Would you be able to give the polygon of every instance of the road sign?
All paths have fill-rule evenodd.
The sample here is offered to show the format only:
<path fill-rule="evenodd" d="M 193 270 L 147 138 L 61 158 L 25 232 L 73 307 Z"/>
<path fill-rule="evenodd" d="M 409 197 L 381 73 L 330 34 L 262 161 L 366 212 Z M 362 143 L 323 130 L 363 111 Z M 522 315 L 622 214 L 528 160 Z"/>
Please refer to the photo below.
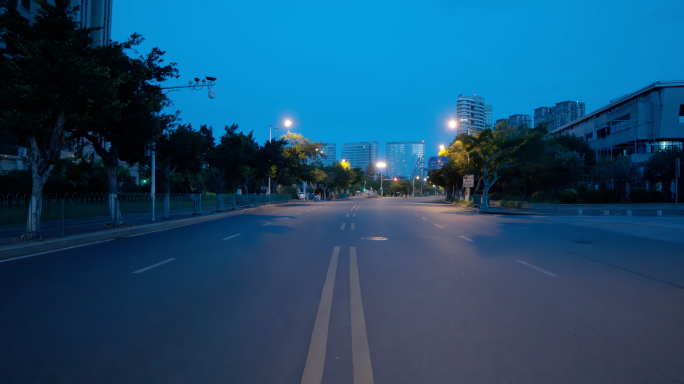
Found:
<path fill-rule="evenodd" d="M 474 183 L 474 175 L 465 175 L 463 179 L 463 187 L 469 188 L 475 186 Z"/>
<path fill-rule="evenodd" d="M 449 156 L 434 156 L 429 158 L 428 163 L 428 169 L 431 170 L 441 169 L 449 160 Z"/>

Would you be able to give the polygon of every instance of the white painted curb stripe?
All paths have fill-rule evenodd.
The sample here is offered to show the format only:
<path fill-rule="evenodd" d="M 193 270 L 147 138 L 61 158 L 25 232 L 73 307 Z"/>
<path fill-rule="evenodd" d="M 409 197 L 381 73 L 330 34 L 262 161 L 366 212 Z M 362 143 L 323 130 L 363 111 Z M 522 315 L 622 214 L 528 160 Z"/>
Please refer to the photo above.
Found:
<path fill-rule="evenodd" d="M 0 259 L 0 263 L 1 263 L 18 260 L 22 259 L 29 258 L 45 254 L 57 252 L 64 251 L 72 249 L 77 248 L 93 245 L 110 241 L 115 240 L 113 239 L 107 239 L 109 240 L 105 240 L 97 242 L 69 247 L 56 250 L 42 252 L 30 255 L 1 260 Z"/>

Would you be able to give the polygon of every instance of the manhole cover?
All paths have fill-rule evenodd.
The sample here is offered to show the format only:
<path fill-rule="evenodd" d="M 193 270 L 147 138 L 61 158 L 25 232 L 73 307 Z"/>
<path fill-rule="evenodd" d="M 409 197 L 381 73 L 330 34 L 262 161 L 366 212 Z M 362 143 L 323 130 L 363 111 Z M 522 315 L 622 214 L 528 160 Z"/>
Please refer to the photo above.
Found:
<path fill-rule="evenodd" d="M 383 241 L 388 240 L 387 238 L 383 237 L 363 237 L 360 239 L 365 240 Z"/>

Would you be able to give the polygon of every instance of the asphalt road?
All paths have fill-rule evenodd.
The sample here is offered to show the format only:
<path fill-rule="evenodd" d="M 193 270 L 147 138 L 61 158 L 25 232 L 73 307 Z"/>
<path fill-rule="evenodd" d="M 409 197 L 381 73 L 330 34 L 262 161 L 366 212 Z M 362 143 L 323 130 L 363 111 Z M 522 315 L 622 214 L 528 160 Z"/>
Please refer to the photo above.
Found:
<path fill-rule="evenodd" d="M 684 244 L 602 229 L 600 225 L 530 217 L 486 215 L 471 212 L 427 198 L 376 198 L 314 203 L 293 203 L 192 225 L 89 245 L 0 263 L 0 383 L 580 383 L 684 383 Z"/>

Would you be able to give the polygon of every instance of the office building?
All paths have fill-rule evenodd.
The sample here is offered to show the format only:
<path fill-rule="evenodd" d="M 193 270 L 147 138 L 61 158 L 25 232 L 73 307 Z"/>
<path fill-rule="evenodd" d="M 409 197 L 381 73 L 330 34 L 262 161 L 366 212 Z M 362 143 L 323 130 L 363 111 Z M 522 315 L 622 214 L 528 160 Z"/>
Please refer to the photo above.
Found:
<path fill-rule="evenodd" d="M 366 142 L 344 143 L 343 144 L 341 156 L 343 160 L 350 163 L 350 167 L 354 168 L 358 167 L 362 169 L 366 169 L 370 163 L 374 165 L 377 163 L 378 151 L 378 144 L 377 140 L 372 142 Z"/>
<path fill-rule="evenodd" d="M 552 107 L 539 107 L 534 110 L 534 125 L 535 127 L 542 123 L 547 123 L 547 127 L 549 131 L 554 130 L 584 116 L 586 110 L 585 103 L 577 101 L 565 101 L 557 103 Z"/>
<path fill-rule="evenodd" d="M 465 96 L 459 95 L 457 102 L 457 121 L 456 134 L 472 134 L 477 131 L 485 129 L 486 125 L 486 111 L 483 97 L 475 95 Z"/>
<path fill-rule="evenodd" d="M 417 176 L 424 177 L 425 173 L 425 144 L 421 141 L 407 141 L 403 142 L 388 142 L 386 145 L 387 170 L 385 174 L 391 178 L 396 177 L 402 179 L 411 179 Z"/>
<path fill-rule="evenodd" d="M 532 128 L 532 120 L 530 115 L 518 114 L 513 115 L 509 116 L 508 120 L 508 124 L 513 127 L 519 127 L 525 125 L 530 128 Z"/>
<path fill-rule="evenodd" d="M 337 161 L 336 152 L 336 143 L 328 143 L 318 148 L 320 152 L 326 157 L 321 159 L 322 166 L 331 166 Z"/>
<path fill-rule="evenodd" d="M 647 161 L 652 154 L 668 148 L 682 148 L 684 141 L 684 80 L 680 81 L 658 81 L 634 92 L 613 100 L 608 105 L 553 130 L 549 130 L 551 134 L 571 134 L 585 139 L 596 152 L 598 158 L 621 156 L 630 156 L 632 163 L 638 164 Z"/>

